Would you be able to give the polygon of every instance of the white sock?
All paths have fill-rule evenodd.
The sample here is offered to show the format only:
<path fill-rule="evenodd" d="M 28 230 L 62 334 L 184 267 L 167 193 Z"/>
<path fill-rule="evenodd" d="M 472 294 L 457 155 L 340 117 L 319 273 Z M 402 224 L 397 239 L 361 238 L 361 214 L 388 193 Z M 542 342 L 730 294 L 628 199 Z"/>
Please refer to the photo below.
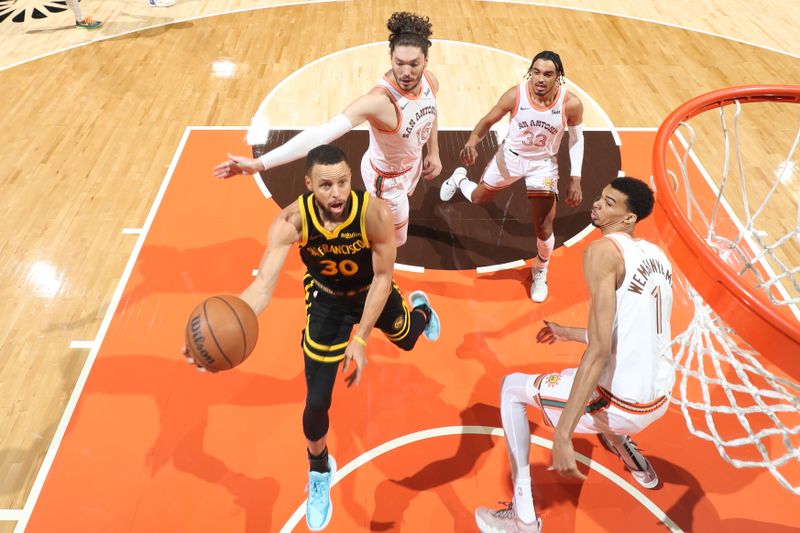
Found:
<path fill-rule="evenodd" d="M 553 234 L 546 240 L 542 240 L 537 237 L 537 257 L 534 269 L 538 271 L 546 270 L 548 266 L 550 256 L 554 248 L 554 240 L 555 242 L 554 234 Z"/>
<path fill-rule="evenodd" d="M 76 22 L 81 22 L 84 18 L 84 16 L 77 0 L 66 0 L 68 7 L 73 11 L 75 18 Z"/>
<path fill-rule="evenodd" d="M 530 466 L 526 465 L 518 470 L 514 490 L 514 508 L 519 519 L 526 524 L 531 524 L 536 521 L 536 517 L 531 487 L 530 470 Z"/>
<path fill-rule="evenodd" d="M 458 184 L 459 188 L 465 197 L 468 201 L 472 202 L 472 192 L 476 189 L 478 185 L 470 180 L 465 176 Z"/>

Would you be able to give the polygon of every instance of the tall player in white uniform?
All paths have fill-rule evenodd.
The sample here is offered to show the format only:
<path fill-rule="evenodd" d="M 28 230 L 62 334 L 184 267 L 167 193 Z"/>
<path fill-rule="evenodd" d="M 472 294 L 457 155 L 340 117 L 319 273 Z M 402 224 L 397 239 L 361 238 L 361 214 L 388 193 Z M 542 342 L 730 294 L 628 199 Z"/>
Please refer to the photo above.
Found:
<path fill-rule="evenodd" d="M 637 482 L 648 489 L 657 486 L 658 478 L 650 462 L 641 454 L 629 435 L 639 432 L 662 416 L 668 408 L 668 398 L 674 379 L 670 348 L 670 319 L 672 303 L 672 267 L 662 250 L 653 244 L 633 237 L 635 224 L 650 214 L 654 201 L 652 192 L 643 181 L 626 177 L 613 180 L 594 203 L 591 215 L 592 223 L 601 230 L 602 237 L 591 243 L 584 252 L 583 269 L 590 295 L 588 328 L 567 327 L 547 322 L 537 335 L 537 342 L 551 344 L 557 341 L 574 341 L 588 344 L 577 369 L 567 369 L 557 373 L 532 375 L 517 373 L 506 376 L 501 387 L 501 418 L 506 437 L 514 486 L 513 505 L 499 511 L 480 507 L 476 512 L 476 521 L 483 532 L 539 532 L 542 524 L 536 516 L 531 488 L 529 457 L 530 437 L 526 407 L 531 404 L 541 411 L 544 424 L 555 428 L 551 469 L 565 476 L 586 477 L 578 470 L 571 440 L 573 433 L 596 433 L 605 447 L 620 457 Z"/>
<path fill-rule="evenodd" d="M 509 133 L 492 160 L 487 166 L 479 183 L 469 181 L 465 167 L 460 167 L 441 185 L 440 198 L 444 201 L 450 200 L 458 188 L 471 203 L 481 204 L 490 202 L 497 192 L 510 186 L 521 178 L 525 180 L 527 195 L 531 203 L 534 229 L 537 236 L 537 257 L 532 273 L 531 298 L 536 302 L 543 302 L 548 294 L 546 278 L 550 255 L 554 247 L 553 222 L 555 216 L 558 191 L 558 169 L 557 154 L 564 131 L 568 127 L 571 176 L 566 202 L 570 206 L 577 206 L 582 201 L 581 176 L 584 146 L 582 129 L 583 105 L 577 96 L 571 93 L 562 85 L 564 70 L 560 57 L 552 51 L 542 51 L 534 57 L 527 74 L 528 80 L 508 90 L 491 110 L 476 125 L 461 152 L 461 160 L 466 165 L 473 165 L 477 157 L 477 145 L 503 116 L 510 114 Z"/>
<path fill-rule="evenodd" d="M 228 154 L 230 159 L 214 168 L 214 176 L 225 179 L 240 174 L 251 174 L 282 165 L 306 156 L 309 151 L 317 146 L 330 143 L 364 122 L 368 123 L 370 143 L 361 163 L 362 178 L 368 193 L 384 199 L 389 205 L 393 216 L 396 246 L 406 243 L 409 218 L 409 197 L 413 192 L 421 175 L 426 179 L 438 177 L 442 167 L 439 155 L 436 98 L 438 80 L 426 69 L 430 44 L 431 24 L 428 18 L 405 12 L 395 12 L 388 21 L 390 56 L 392 67 L 374 88 L 348 105 L 343 112 L 322 125 L 305 130 L 283 145 L 256 159 Z M 427 154 L 423 161 L 423 146 L 427 146 Z"/>

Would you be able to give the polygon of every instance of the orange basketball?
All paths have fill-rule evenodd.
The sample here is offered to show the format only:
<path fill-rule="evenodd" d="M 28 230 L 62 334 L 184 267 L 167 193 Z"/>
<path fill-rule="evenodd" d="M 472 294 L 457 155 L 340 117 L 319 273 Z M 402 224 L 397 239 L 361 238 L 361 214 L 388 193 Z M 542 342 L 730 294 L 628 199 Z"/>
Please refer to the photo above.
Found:
<path fill-rule="evenodd" d="M 219 295 L 210 297 L 197 306 L 190 316 L 186 326 L 185 336 L 186 346 L 196 363 L 207 368 L 217 370 L 226 370 L 238 366 L 248 357 L 255 347 L 258 335 L 258 325 L 257 318 L 252 308 L 237 296 Z"/>

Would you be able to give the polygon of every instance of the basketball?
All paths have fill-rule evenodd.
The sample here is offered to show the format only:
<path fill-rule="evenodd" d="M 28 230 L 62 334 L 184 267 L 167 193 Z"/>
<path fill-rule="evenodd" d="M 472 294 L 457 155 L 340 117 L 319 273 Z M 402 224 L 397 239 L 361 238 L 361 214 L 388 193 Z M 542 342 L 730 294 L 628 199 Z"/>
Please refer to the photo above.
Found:
<path fill-rule="evenodd" d="M 185 333 L 185 342 L 191 356 L 197 364 L 212 370 L 227 370 L 235 367 L 242 363 L 254 349 L 258 335 L 258 325 L 257 318 L 252 308 L 237 296 L 219 295 L 208 298 L 195 308 L 187 322 Z"/>

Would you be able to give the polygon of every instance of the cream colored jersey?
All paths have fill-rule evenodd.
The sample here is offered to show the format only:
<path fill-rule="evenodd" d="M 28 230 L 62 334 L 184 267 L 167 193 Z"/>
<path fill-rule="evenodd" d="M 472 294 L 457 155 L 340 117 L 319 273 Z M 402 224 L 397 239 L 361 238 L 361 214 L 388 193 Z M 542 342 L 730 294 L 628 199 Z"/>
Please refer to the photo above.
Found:
<path fill-rule="evenodd" d="M 388 76 L 378 82 L 377 86 L 385 90 L 395 107 L 398 119 L 398 126 L 393 131 L 384 131 L 368 123 L 370 143 L 367 153 L 371 164 L 379 175 L 393 177 L 405 174 L 421 159 L 423 147 L 430 136 L 437 113 L 435 92 L 428 73 L 424 70 L 419 95 L 415 96 L 404 91 Z M 382 188 L 377 184 L 377 189 Z"/>
<path fill-rule="evenodd" d="M 612 361 L 598 384 L 617 399 L 638 404 L 646 404 L 662 396 L 669 394 L 674 378 L 669 345 L 671 340 L 670 320 L 672 305 L 672 266 L 663 251 L 657 246 L 645 240 L 635 239 L 624 233 L 613 233 L 605 236 L 613 241 L 624 258 L 625 276 L 621 285 L 616 291 L 616 312 L 614 320 L 612 343 Z"/>
<path fill-rule="evenodd" d="M 555 162 L 564 131 L 567 126 L 566 110 L 565 106 L 569 92 L 565 87 L 559 85 L 557 94 L 550 106 L 546 107 L 541 107 L 534 104 L 529 93 L 529 83 L 525 81 L 517 86 L 517 96 L 515 108 L 511 115 L 508 134 L 505 139 L 505 146 L 516 154 L 527 159 L 538 160 L 551 159 Z"/>

